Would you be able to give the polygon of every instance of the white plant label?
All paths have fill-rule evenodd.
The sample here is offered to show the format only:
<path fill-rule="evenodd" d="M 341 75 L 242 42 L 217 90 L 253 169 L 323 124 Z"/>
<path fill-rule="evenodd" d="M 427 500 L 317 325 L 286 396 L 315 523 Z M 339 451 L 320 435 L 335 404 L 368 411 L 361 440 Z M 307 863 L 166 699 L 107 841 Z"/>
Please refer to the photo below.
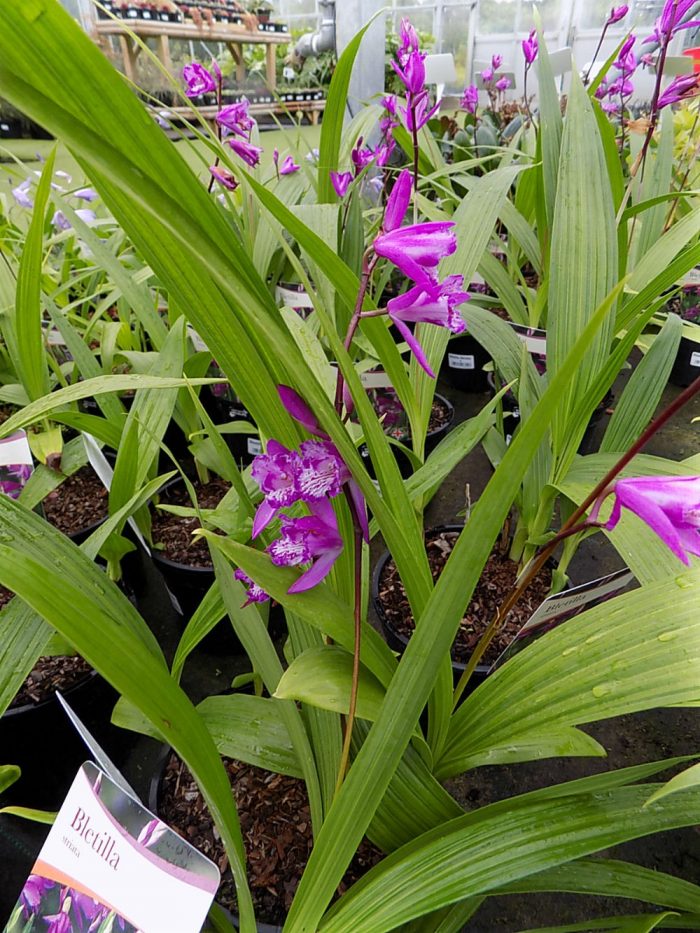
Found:
<path fill-rule="evenodd" d="M 700 352 L 695 352 L 691 353 L 690 361 L 690 365 L 694 367 L 700 367 Z"/>
<path fill-rule="evenodd" d="M 466 355 L 450 353 L 448 355 L 448 366 L 453 369 L 470 370 L 475 370 L 475 357 L 472 355 Z"/>
<path fill-rule="evenodd" d="M 253 437 L 249 437 L 247 440 L 247 446 L 248 454 L 252 456 L 259 456 L 262 452 L 262 444 L 259 438 Z"/>
<path fill-rule="evenodd" d="M 12 498 L 17 500 L 33 471 L 33 460 L 26 432 L 21 430 L 0 441 L 0 493 L 7 495 Z"/>
<path fill-rule="evenodd" d="M 200 932 L 220 881 L 218 868 L 111 780 L 102 770 L 89 761 L 80 768 L 36 861 L 4 932 L 15 933 L 30 929 L 42 930 L 57 923 L 62 913 L 66 915 L 64 930 L 108 929 L 125 933 Z"/>

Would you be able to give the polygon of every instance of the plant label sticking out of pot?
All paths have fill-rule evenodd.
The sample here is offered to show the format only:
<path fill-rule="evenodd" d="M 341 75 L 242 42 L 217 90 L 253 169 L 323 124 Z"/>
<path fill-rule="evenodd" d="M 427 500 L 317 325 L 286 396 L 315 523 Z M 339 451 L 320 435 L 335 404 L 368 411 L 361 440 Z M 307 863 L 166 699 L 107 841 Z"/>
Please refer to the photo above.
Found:
<path fill-rule="evenodd" d="M 65 913 L 65 927 L 72 930 L 93 929 L 118 929 L 127 933 L 159 933 L 164 930 L 176 930 L 180 933 L 199 933 L 219 885 L 220 873 L 216 865 L 196 850 L 110 779 L 108 775 L 91 762 L 86 762 L 80 769 L 51 829 L 5 929 L 6 933 L 42 926 Z"/>
<path fill-rule="evenodd" d="M 684 287 L 693 286 L 700 286 L 700 265 L 697 265 L 684 275 L 680 282 Z"/>
<path fill-rule="evenodd" d="M 624 569 L 585 584 L 580 585 L 549 597 L 544 601 L 520 630 L 511 643 L 492 666 L 491 671 L 500 666 L 542 635 L 585 611 L 611 599 L 618 595 L 635 580 L 631 571 Z"/>
<path fill-rule="evenodd" d="M 470 370 L 475 369 L 475 359 L 474 355 L 449 353 L 448 356 L 448 366 L 453 369 Z"/>
<path fill-rule="evenodd" d="M 690 361 L 690 365 L 694 367 L 700 367 L 700 352 L 695 352 L 691 353 Z"/>
<path fill-rule="evenodd" d="M 33 460 L 26 432 L 21 430 L 0 441 L 0 492 L 9 496 L 14 499 L 18 498 L 27 482 L 33 471 Z"/>

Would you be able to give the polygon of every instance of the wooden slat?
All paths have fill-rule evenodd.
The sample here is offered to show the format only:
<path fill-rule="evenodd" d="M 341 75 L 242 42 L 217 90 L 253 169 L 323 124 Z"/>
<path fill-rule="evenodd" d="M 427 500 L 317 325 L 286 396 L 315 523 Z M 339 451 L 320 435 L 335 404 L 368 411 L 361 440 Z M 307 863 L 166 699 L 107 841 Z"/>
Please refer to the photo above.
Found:
<path fill-rule="evenodd" d="M 231 24 L 215 23 L 211 25 L 204 24 L 200 27 L 193 23 L 169 23 L 161 21 L 146 21 L 138 19 L 124 20 L 124 24 L 114 20 L 99 20 L 94 24 L 95 32 L 104 35 L 120 35 L 128 31 L 142 37 L 151 37 L 165 35 L 173 39 L 231 42 L 272 45 L 289 43 L 291 39 L 290 33 L 249 32 L 244 27 Z"/>

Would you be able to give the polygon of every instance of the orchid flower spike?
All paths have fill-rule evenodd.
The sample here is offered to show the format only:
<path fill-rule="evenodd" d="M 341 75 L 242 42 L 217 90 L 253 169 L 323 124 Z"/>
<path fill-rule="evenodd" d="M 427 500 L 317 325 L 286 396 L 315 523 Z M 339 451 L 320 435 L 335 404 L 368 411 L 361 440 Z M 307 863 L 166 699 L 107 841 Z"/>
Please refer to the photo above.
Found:
<path fill-rule="evenodd" d="M 624 4 L 618 7 L 613 7 L 606 21 L 605 26 L 608 27 L 617 23 L 624 19 L 629 10 L 628 5 Z"/>
<path fill-rule="evenodd" d="M 525 60 L 527 66 L 530 66 L 536 59 L 538 52 L 538 43 L 536 30 L 532 30 L 527 39 L 523 40 L 522 45 L 522 49 Z"/>
<path fill-rule="evenodd" d="M 376 254 L 389 260 L 407 276 L 417 283 L 429 288 L 436 286 L 436 276 L 435 271 L 443 258 L 454 253 L 457 247 L 456 239 L 453 229 L 455 224 L 451 221 L 444 222 L 430 222 L 393 229 L 378 236 L 374 242 L 374 250 Z"/>
<path fill-rule="evenodd" d="M 690 565 L 689 554 L 700 556 L 700 476 L 665 477 L 646 476 L 616 480 L 611 487 L 603 492 L 595 502 L 588 521 L 596 524 L 602 503 L 610 493 L 614 495 L 613 508 L 609 520 L 601 526 L 610 531 L 618 524 L 623 506 L 633 512 L 654 531 L 677 557 L 686 565 Z"/>
<path fill-rule="evenodd" d="M 460 104 L 460 108 L 472 114 L 475 114 L 478 106 L 478 88 L 474 83 L 465 88 Z"/>
<path fill-rule="evenodd" d="M 700 74 L 696 73 L 692 73 L 678 76 L 674 79 L 660 96 L 657 105 L 659 109 L 686 99 L 691 99 L 697 96 L 700 92 Z"/>

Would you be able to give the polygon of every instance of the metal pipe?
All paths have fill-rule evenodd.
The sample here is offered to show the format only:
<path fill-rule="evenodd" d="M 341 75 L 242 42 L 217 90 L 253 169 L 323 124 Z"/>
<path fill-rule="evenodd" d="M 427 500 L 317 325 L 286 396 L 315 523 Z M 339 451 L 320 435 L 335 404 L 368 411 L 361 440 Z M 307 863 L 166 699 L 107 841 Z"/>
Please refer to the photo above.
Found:
<path fill-rule="evenodd" d="M 300 37 L 294 48 L 294 56 L 303 59 L 317 56 L 324 52 L 335 50 L 336 44 L 336 5 L 335 0 L 319 0 L 322 18 L 318 29 L 312 33 L 307 33 Z"/>

